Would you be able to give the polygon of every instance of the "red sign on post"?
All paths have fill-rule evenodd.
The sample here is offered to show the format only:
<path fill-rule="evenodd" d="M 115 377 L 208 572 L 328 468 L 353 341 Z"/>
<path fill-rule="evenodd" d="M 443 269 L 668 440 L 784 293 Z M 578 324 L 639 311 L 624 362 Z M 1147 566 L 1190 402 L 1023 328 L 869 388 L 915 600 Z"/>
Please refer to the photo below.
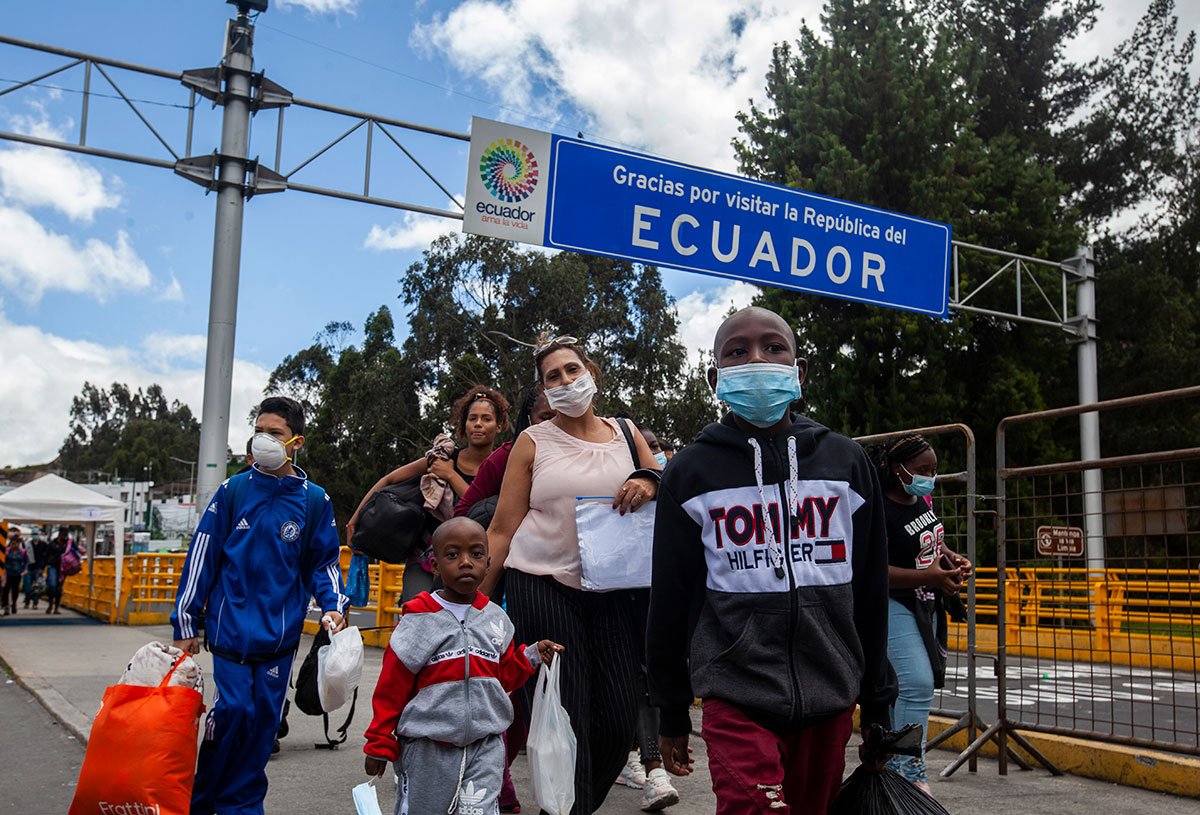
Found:
<path fill-rule="evenodd" d="M 1038 526 L 1036 533 L 1037 552 L 1045 556 L 1057 556 L 1078 557 L 1084 555 L 1084 544 L 1083 529 L 1076 527 L 1052 526 Z"/>

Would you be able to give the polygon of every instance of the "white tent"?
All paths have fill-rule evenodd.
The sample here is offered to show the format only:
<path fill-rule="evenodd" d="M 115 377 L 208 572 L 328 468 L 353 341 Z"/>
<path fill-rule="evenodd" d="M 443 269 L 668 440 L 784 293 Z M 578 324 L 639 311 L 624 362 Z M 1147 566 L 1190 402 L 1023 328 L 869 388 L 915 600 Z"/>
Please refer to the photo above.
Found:
<path fill-rule="evenodd" d="M 48 474 L 0 496 L 0 519 L 15 522 L 40 523 L 81 524 L 87 527 L 89 545 L 87 555 L 90 565 L 96 537 L 95 530 L 98 523 L 112 522 L 114 529 L 115 579 L 114 608 L 119 601 L 122 579 L 124 544 L 124 520 L 125 504 L 56 475 Z"/>

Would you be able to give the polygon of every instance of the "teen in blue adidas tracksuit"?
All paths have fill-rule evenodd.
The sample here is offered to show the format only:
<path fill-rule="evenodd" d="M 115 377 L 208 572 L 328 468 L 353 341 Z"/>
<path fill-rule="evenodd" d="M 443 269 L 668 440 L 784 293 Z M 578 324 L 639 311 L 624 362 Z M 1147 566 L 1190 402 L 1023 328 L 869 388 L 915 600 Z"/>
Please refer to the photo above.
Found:
<path fill-rule="evenodd" d="M 195 532 L 184 567 L 171 620 L 177 647 L 195 654 L 200 650 L 196 623 L 203 616 L 208 645 L 213 654 L 216 691 L 199 755 L 191 808 L 192 815 L 261 815 L 267 789 L 266 764 L 270 757 L 309 600 L 313 596 L 336 631 L 345 625 L 342 614 L 347 605 L 338 564 L 339 544 L 331 501 L 291 460 L 303 444 L 304 414 L 296 400 L 271 396 L 260 405 L 252 443 L 255 467 L 226 481 L 215 494 Z"/>

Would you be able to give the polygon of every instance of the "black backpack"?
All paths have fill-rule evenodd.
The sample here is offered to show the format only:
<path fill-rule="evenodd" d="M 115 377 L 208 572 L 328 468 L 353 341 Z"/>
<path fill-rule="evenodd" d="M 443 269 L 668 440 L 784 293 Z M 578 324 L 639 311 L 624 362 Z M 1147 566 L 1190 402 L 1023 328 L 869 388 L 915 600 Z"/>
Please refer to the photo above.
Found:
<path fill-rule="evenodd" d="M 419 477 L 383 488 L 372 494 L 360 513 L 351 545 L 352 549 L 386 563 L 403 564 L 411 555 L 420 550 L 435 524 L 424 508 L 424 498 L 420 490 Z"/>
<path fill-rule="evenodd" d="M 330 635 L 323 625 L 315 636 L 311 647 L 302 664 L 296 677 L 294 698 L 296 706 L 305 714 L 315 716 L 322 716 L 326 743 L 313 745 L 318 749 L 335 749 L 347 740 L 347 732 L 354 715 L 357 698 L 357 687 L 353 694 L 350 708 L 345 721 L 336 731 L 340 738 L 335 741 L 329 736 L 329 718 L 321 706 L 318 687 L 318 652 L 321 647 L 330 644 Z"/>

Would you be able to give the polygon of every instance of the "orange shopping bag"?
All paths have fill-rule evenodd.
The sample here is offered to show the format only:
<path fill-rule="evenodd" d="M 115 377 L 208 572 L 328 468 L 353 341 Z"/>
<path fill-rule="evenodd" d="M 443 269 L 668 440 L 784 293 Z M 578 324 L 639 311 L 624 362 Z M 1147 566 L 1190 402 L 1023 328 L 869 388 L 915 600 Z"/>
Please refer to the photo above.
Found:
<path fill-rule="evenodd" d="M 157 687 L 118 684 L 107 688 L 92 728 L 76 791 L 68 815 L 188 815 L 195 771 L 199 720 L 204 708 L 202 693 L 192 688 L 168 685 L 171 675 L 187 655 L 183 654 Z"/>

